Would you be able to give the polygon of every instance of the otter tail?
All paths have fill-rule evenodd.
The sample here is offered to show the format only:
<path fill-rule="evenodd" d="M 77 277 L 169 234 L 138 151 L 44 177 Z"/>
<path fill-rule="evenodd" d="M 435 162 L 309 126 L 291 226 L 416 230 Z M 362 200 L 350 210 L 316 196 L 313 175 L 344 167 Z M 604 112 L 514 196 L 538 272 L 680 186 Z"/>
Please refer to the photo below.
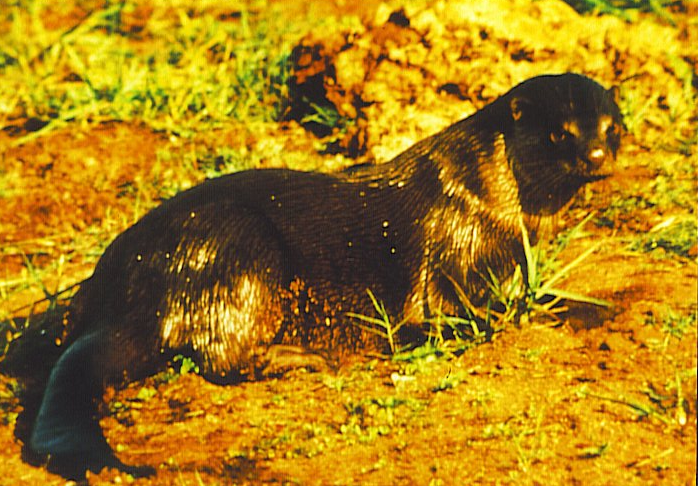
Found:
<path fill-rule="evenodd" d="M 76 479 L 84 478 L 86 470 L 98 472 L 105 467 L 115 468 L 139 476 L 153 474 L 153 470 L 149 468 L 127 466 L 117 459 L 103 434 L 99 425 L 97 402 L 103 391 L 103 372 L 99 366 L 95 366 L 104 347 L 104 330 L 99 330 L 81 337 L 69 346 L 56 363 L 51 373 L 30 439 L 30 447 L 37 453 L 48 457 L 48 469 L 67 478 Z"/>

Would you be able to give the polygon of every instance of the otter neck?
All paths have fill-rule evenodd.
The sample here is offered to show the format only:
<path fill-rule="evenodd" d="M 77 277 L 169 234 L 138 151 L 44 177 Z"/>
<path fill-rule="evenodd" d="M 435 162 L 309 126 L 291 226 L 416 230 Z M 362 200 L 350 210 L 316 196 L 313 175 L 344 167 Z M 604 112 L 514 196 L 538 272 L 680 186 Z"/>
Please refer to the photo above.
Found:
<path fill-rule="evenodd" d="M 585 181 L 566 173 L 554 156 L 547 154 L 537 141 L 533 142 L 524 140 L 513 131 L 505 134 L 506 157 L 518 189 L 520 205 L 524 213 L 533 216 L 551 216 L 560 211 L 572 198 L 583 185 Z"/>

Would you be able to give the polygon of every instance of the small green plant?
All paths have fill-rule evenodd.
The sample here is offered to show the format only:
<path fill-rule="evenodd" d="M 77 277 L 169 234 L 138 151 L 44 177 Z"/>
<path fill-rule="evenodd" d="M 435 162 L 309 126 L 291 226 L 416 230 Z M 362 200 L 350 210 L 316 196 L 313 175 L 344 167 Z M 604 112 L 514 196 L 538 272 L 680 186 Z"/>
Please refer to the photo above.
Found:
<path fill-rule="evenodd" d="M 428 342 L 429 346 L 426 350 L 430 349 L 437 350 L 442 354 L 455 355 L 482 343 L 486 340 L 486 332 L 482 330 L 477 318 L 465 307 L 465 317 L 447 315 L 439 310 L 435 315 L 427 320 L 430 329 Z"/>
<path fill-rule="evenodd" d="M 681 427 L 687 424 L 687 412 L 689 409 L 689 402 L 693 398 L 684 396 L 684 389 L 681 383 L 685 380 L 695 379 L 697 371 L 695 367 L 693 367 L 682 371 L 676 368 L 673 379 L 667 382 L 665 386 L 667 393 L 672 393 L 675 400 L 674 405 L 674 419 Z"/>
<path fill-rule="evenodd" d="M 391 354 L 395 354 L 404 348 L 399 348 L 396 340 L 398 332 L 407 321 L 404 320 L 394 325 L 383 303 L 378 301 L 370 289 L 366 290 L 378 315 L 378 318 L 350 312 L 346 314 L 348 317 L 359 320 L 355 324 L 365 331 L 379 336 L 385 339 L 388 343 Z"/>
<path fill-rule="evenodd" d="M 304 116 L 301 120 L 301 124 L 314 123 L 328 129 L 341 128 L 345 121 L 333 105 L 321 105 L 311 102 L 310 105 L 314 112 Z"/>
<path fill-rule="evenodd" d="M 305 100 L 313 111 L 302 117 L 300 121 L 304 126 L 321 138 L 319 152 L 331 152 L 333 147 L 342 140 L 350 128 L 356 123 L 355 120 L 341 114 L 337 110 L 334 105 L 322 105 Z"/>
<path fill-rule="evenodd" d="M 462 297 L 464 304 L 474 314 L 487 319 L 487 325 L 496 332 L 504 328 L 507 323 L 527 322 L 533 319 L 560 321 L 559 315 L 567 309 L 561 303 L 566 300 L 607 307 L 610 303 L 604 300 L 574 293 L 560 288 L 556 285 L 590 255 L 597 250 L 600 244 L 592 245 L 572 261 L 558 269 L 558 256 L 568 244 L 570 240 L 579 236 L 583 227 L 594 216 L 590 213 L 577 225 L 564 235 L 558 239 L 552 250 L 545 252 L 540 245 L 535 248 L 531 245 L 526 228 L 521 218 L 520 224 L 526 267 L 526 275 L 518 264 L 512 276 L 505 281 L 500 281 L 493 272 L 489 272 L 490 302 L 486 315 L 475 309 Z"/>
<path fill-rule="evenodd" d="M 142 401 L 144 402 L 149 400 L 157 394 L 157 390 L 155 388 L 147 386 L 142 386 L 139 390 L 136 396 L 136 400 Z"/>
<path fill-rule="evenodd" d="M 465 373 L 461 372 L 453 373 L 449 372 L 445 377 L 441 378 L 437 384 L 433 387 L 432 387 L 431 391 L 435 393 L 443 391 L 450 390 L 455 388 L 462 383 L 465 379 Z"/>
<path fill-rule="evenodd" d="M 616 16 L 630 22 L 635 20 L 638 12 L 650 12 L 674 26 L 674 22 L 666 7 L 676 2 L 672 0 L 566 0 L 564 1 L 580 12 L 587 13 L 608 14 Z"/>
<path fill-rule="evenodd" d="M 507 439 L 517 458 L 519 468 L 526 473 L 532 464 L 549 457 L 553 454 L 549 448 L 550 436 L 558 432 L 562 426 L 556 424 L 544 425 L 546 414 L 546 407 L 538 407 L 531 405 L 529 409 L 509 418 L 505 422 L 489 423 L 484 427 L 482 434 L 484 439 L 498 439 L 503 437 Z"/>
<path fill-rule="evenodd" d="M 182 376 L 192 373 L 198 374 L 200 370 L 198 366 L 193 359 L 180 354 L 171 359 L 171 366 L 153 376 L 153 382 L 156 387 L 161 384 L 165 384 L 177 381 Z"/>
<path fill-rule="evenodd" d="M 0 424 L 7 426 L 8 425 L 14 425 L 19 414 L 18 412 L 20 401 L 20 397 L 22 393 L 22 387 L 17 380 L 18 379 L 1 376 L 0 379 Z"/>
<path fill-rule="evenodd" d="M 578 457 L 582 459 L 593 459 L 601 457 L 606 454 L 609 449 L 610 445 L 609 443 L 603 443 L 599 445 L 587 447 L 581 450 Z"/>
<path fill-rule="evenodd" d="M 662 249 L 665 253 L 678 255 L 684 257 L 690 257 L 690 251 L 698 245 L 698 222 L 694 219 L 679 220 L 674 217 L 670 217 L 669 219 L 651 229 L 646 233 L 637 237 L 630 247 L 633 251 L 653 252 L 658 249 Z"/>
<path fill-rule="evenodd" d="M 666 414 L 666 408 L 660 404 L 655 406 L 636 400 L 632 400 L 620 395 L 616 397 L 598 394 L 593 392 L 589 392 L 585 387 L 577 392 L 577 395 L 582 398 L 592 398 L 598 400 L 622 405 L 633 411 L 638 420 L 649 418 L 654 418 L 666 425 L 671 425 L 672 419 Z M 654 400 L 656 403 L 656 395 Z"/>
<path fill-rule="evenodd" d="M 541 346 L 541 347 L 529 349 L 521 350 L 519 352 L 520 357 L 525 360 L 531 362 L 535 362 L 539 361 L 541 356 L 545 354 L 549 349 L 545 346 Z"/>
<path fill-rule="evenodd" d="M 340 431 L 347 440 L 352 441 L 356 439 L 361 443 L 369 443 L 374 441 L 380 436 L 389 435 L 394 428 L 403 426 L 415 413 L 421 411 L 425 406 L 425 402 L 421 400 L 400 398 L 393 396 L 376 398 L 365 398 L 355 402 L 351 401 L 345 404 L 348 415 L 347 422 L 340 427 Z"/>
<path fill-rule="evenodd" d="M 203 153 L 198 162 L 199 169 L 204 172 L 206 178 L 214 178 L 237 171 L 253 168 L 255 165 L 254 161 L 247 157 L 239 151 L 224 147 L 220 147 L 213 153 Z"/>
<path fill-rule="evenodd" d="M 659 93 L 655 93 L 647 98 L 643 97 L 634 90 L 622 85 L 621 88 L 621 94 L 619 102 L 619 107 L 622 114 L 625 126 L 628 132 L 635 135 L 639 134 L 642 126 L 648 114 L 657 103 L 659 98 Z"/>
<path fill-rule="evenodd" d="M 428 339 L 423 345 L 415 347 L 414 349 L 407 349 L 392 356 L 392 360 L 396 362 L 427 362 L 441 357 L 448 354 L 440 344 L 434 339 Z"/>
<path fill-rule="evenodd" d="M 540 270 L 546 268 L 542 262 L 541 252 L 534 250 L 531 245 L 526 228 L 521 220 L 522 237 L 528 272 L 528 309 L 537 311 L 547 315 L 556 313 L 554 306 L 564 299 L 602 306 L 611 306 L 609 302 L 559 289 L 555 285 L 584 260 L 599 248 L 600 243 L 590 246 L 576 258 L 562 268 L 547 276 Z M 593 217 L 593 212 L 583 219 L 566 237 L 570 238 L 579 231 Z M 551 296 L 555 298 L 548 303 L 541 303 L 541 299 L 546 296 Z M 555 258 L 564 245 L 551 255 Z"/>
<path fill-rule="evenodd" d="M 199 371 L 199 366 L 190 358 L 182 355 L 178 355 L 173 358 L 174 364 L 179 363 L 179 369 L 178 371 L 180 375 L 184 375 L 188 374 L 192 372 L 198 375 Z"/>
<path fill-rule="evenodd" d="M 674 311 L 670 310 L 658 321 L 656 317 L 652 314 L 648 315 L 645 320 L 645 324 L 650 326 L 659 327 L 664 335 L 662 341 L 656 340 L 647 343 L 651 348 L 660 350 L 664 353 L 673 339 L 679 341 L 687 334 L 696 334 L 696 324 L 697 318 L 696 311 L 694 308 L 689 314 L 682 315 Z"/>

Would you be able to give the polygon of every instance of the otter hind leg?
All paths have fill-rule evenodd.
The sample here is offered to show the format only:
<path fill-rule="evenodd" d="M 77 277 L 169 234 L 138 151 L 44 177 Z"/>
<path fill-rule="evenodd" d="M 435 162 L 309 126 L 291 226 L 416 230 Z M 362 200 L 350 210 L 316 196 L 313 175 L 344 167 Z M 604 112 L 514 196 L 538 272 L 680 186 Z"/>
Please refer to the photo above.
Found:
<path fill-rule="evenodd" d="M 154 472 L 153 468 L 128 466 L 118 459 L 107 442 L 99 425 L 98 402 L 103 392 L 104 383 L 116 372 L 103 364 L 113 361 L 113 353 L 119 352 L 114 348 L 120 345 L 112 338 L 120 336 L 107 328 L 103 328 L 80 337 L 67 348 L 53 367 L 30 438 L 30 448 L 37 454 L 48 457 L 48 469 L 70 479 L 81 479 L 87 470 L 98 472 L 105 467 L 113 468 L 138 476 L 150 475 Z"/>
<path fill-rule="evenodd" d="M 269 345 L 273 344 L 288 317 L 288 311 L 285 298 L 291 273 L 287 250 L 270 222 L 256 214 L 248 214 L 237 208 L 226 213 L 231 220 L 224 225 L 224 234 L 206 232 L 205 238 L 190 233 L 184 234 L 178 245 L 182 252 L 173 254 L 174 261 L 181 261 L 181 267 L 167 276 L 168 297 L 164 299 L 157 327 L 159 338 L 157 347 L 168 351 L 190 353 L 200 367 L 201 373 L 208 381 L 226 383 L 242 376 L 254 376 Z M 206 214 L 200 211 L 199 220 L 206 220 Z M 192 255 L 200 256 L 200 260 L 193 259 Z"/>

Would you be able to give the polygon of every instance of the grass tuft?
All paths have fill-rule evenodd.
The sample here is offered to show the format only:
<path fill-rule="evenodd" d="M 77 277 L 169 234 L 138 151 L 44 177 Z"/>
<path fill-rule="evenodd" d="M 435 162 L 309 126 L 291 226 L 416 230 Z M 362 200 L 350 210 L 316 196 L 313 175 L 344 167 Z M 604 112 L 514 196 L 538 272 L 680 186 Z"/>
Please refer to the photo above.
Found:
<path fill-rule="evenodd" d="M 149 16 L 147 11 L 138 11 L 145 17 L 139 31 L 125 30 L 122 18 L 139 7 L 137 2 L 106 3 L 67 29 L 51 30 L 45 23 L 44 17 L 50 7 L 49 1 L 35 1 L 26 9 L 16 5 L 9 14 L 10 29 L 0 36 L 0 67 L 4 80 L 0 89 L 0 126 L 13 119 L 39 119 L 41 127 L 13 140 L 13 145 L 20 145 L 70 123 L 97 123 L 103 121 L 139 121 L 155 129 L 188 136 L 205 126 L 212 128 L 231 120 L 276 120 L 284 108 L 290 65 L 289 26 L 242 8 L 227 16 L 209 9 L 204 1 L 199 8 L 158 9 Z"/>
<path fill-rule="evenodd" d="M 582 13 L 607 14 L 613 15 L 621 18 L 626 21 L 631 22 L 635 21 L 639 12 L 649 12 L 671 25 L 676 25 L 667 8 L 678 3 L 683 3 L 672 0 L 564 0 L 570 5 L 578 11 Z"/>
<path fill-rule="evenodd" d="M 673 254 L 690 259 L 698 244 L 698 222 L 694 219 L 686 219 L 680 220 L 674 217 L 671 217 L 655 226 L 646 233 L 638 236 L 635 241 L 631 244 L 631 250 L 637 251 L 650 252 L 657 256 L 662 256 L 668 254 Z M 661 253 L 656 251 L 661 249 Z"/>
<path fill-rule="evenodd" d="M 488 326 L 496 332 L 505 328 L 508 323 L 530 322 L 531 320 L 561 322 L 567 307 L 563 305 L 564 301 L 572 301 L 597 306 L 608 307 L 613 304 L 604 300 L 568 291 L 558 287 L 558 283 L 599 248 L 600 244 L 590 246 L 572 261 L 559 268 L 559 256 L 571 240 L 580 236 L 582 229 L 593 217 L 593 213 L 588 215 L 578 224 L 567 233 L 559 237 L 552 247 L 545 250 L 542 245 L 532 246 L 525 225 L 521 219 L 520 224 L 527 272 L 523 271 L 521 267 L 517 266 L 512 276 L 505 281 L 499 281 L 493 272 L 490 272 L 489 284 L 491 292 L 491 302 L 485 317 Z M 469 307 L 467 301 L 463 302 L 476 316 L 478 311 Z"/>
<path fill-rule="evenodd" d="M 559 268 L 559 255 L 572 239 L 579 237 L 583 227 L 594 217 L 592 212 L 567 233 L 558 238 L 554 246 L 546 253 L 540 246 L 532 247 L 524 223 L 520 221 L 527 269 L 526 278 L 520 266 L 516 267 L 512 276 L 501 282 L 491 270 L 489 275 L 490 299 L 485 309 L 473 305 L 459 283 L 447 274 L 443 273 L 451 282 L 462 306 L 463 316 L 447 315 L 437 310 L 425 323 L 429 326 L 427 343 L 415 348 L 399 347 L 397 337 L 400 330 L 409 320 L 409 316 L 394 325 L 382 302 L 378 301 L 371 291 L 367 291 L 376 311 L 377 317 L 347 312 L 348 317 L 358 320 L 355 324 L 365 330 L 386 340 L 395 361 L 412 361 L 434 356 L 439 357 L 452 357 L 486 341 L 489 333 L 495 333 L 504 330 L 508 324 L 534 321 L 561 323 L 567 308 L 563 303 L 569 301 L 610 308 L 611 303 L 604 300 L 568 291 L 558 287 L 559 282 L 598 249 L 600 244 L 591 245 L 572 261 Z"/>
<path fill-rule="evenodd" d="M 377 300 L 373 293 L 367 288 L 367 292 L 377 313 L 378 317 L 366 316 L 366 315 L 349 312 L 347 316 L 359 321 L 354 323 L 364 330 L 385 339 L 388 343 L 392 355 L 402 350 L 398 345 L 396 338 L 401 327 L 408 321 L 405 319 L 397 324 L 393 324 L 383 303 Z"/>

